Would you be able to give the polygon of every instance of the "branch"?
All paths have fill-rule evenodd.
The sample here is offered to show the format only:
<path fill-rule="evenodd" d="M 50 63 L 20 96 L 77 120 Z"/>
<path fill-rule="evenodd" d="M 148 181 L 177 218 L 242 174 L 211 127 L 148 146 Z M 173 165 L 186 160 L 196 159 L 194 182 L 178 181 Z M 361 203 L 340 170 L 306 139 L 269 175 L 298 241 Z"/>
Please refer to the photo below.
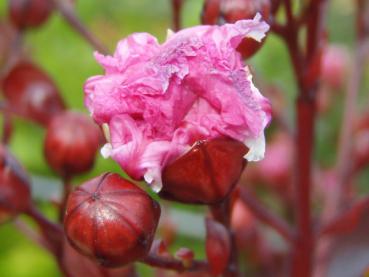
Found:
<path fill-rule="evenodd" d="M 68 1 L 58 0 L 48 0 L 53 2 L 61 14 L 70 25 L 96 50 L 103 54 L 107 54 L 109 52 L 105 46 L 87 29 L 77 16 L 73 7 L 71 3 L 68 3 Z"/>
<path fill-rule="evenodd" d="M 354 60 L 349 81 L 348 82 L 344 105 L 344 112 L 342 121 L 337 160 L 335 170 L 337 173 L 337 189 L 335 195 L 332 196 L 332 201 L 330 209 L 333 213 L 337 213 L 339 211 L 339 207 L 345 202 L 346 190 L 350 187 L 347 185 L 351 176 L 353 168 L 351 167 L 352 157 L 352 141 L 353 125 L 352 123 L 356 117 L 356 106 L 361 82 L 362 82 L 364 69 L 365 57 L 369 49 L 369 38 L 368 33 L 362 34 L 362 28 L 361 24 L 358 24 L 356 48 Z M 358 6 L 358 16 L 364 16 L 363 7 Z M 369 4 L 367 9 L 369 12 Z"/>
<path fill-rule="evenodd" d="M 289 225 L 283 220 L 279 217 L 277 215 L 273 214 L 258 201 L 245 187 L 241 187 L 240 192 L 240 197 L 243 202 L 248 207 L 255 217 L 265 224 L 270 226 L 284 238 L 289 242 L 293 242 L 295 237 L 295 236 Z"/>
<path fill-rule="evenodd" d="M 46 241 L 48 242 L 50 251 L 59 259 L 60 257 L 64 235 L 63 230 L 61 226 L 50 221 L 45 217 L 40 212 L 36 207 L 32 206 L 24 213 L 32 218 L 39 228 Z"/>
<path fill-rule="evenodd" d="M 232 277 L 239 276 L 238 251 L 234 233 L 231 227 L 231 203 L 230 196 L 220 203 L 210 206 L 210 209 L 214 219 L 223 225 L 226 229 L 228 231 L 228 235 L 231 243 L 230 248 L 230 255 L 227 266 L 223 274 L 224 277 Z"/>
<path fill-rule="evenodd" d="M 171 1 L 172 9 L 172 22 L 174 31 L 178 32 L 181 28 L 181 13 L 183 5 L 184 0 L 169 0 Z"/>
<path fill-rule="evenodd" d="M 183 262 L 180 260 L 170 257 L 164 257 L 153 253 L 149 253 L 146 257 L 141 260 L 142 263 L 155 267 L 174 270 L 178 272 L 191 271 L 198 271 L 207 272 L 208 270 L 208 266 L 207 262 L 194 260 L 192 262 L 189 266 L 185 266 Z"/>

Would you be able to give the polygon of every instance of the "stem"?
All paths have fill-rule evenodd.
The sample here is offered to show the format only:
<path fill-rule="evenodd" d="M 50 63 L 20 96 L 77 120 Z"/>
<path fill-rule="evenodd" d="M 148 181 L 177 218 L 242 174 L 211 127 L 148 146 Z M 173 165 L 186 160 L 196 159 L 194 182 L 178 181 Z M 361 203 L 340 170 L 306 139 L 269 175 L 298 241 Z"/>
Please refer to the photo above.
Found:
<path fill-rule="evenodd" d="M 80 20 L 76 14 L 73 5 L 67 1 L 59 0 L 48 0 L 53 2 L 61 14 L 70 25 L 72 27 L 95 49 L 98 51 L 103 54 L 107 54 L 109 52 L 105 46 L 88 30 Z"/>
<path fill-rule="evenodd" d="M 65 212 L 66 208 L 67 202 L 69 195 L 73 188 L 70 182 L 71 178 L 69 177 L 63 177 L 63 195 L 59 209 L 59 222 L 63 222 Z"/>
<path fill-rule="evenodd" d="M 231 206 L 230 199 L 229 197 L 220 203 L 210 206 L 211 211 L 214 218 L 216 220 L 225 226 L 228 231 L 231 242 L 231 254 L 228 262 L 228 266 L 224 274 L 225 277 L 235 277 L 239 276 L 238 256 L 237 245 L 235 240 L 235 236 L 231 228 L 230 224 L 231 218 L 230 219 L 231 213 Z"/>
<path fill-rule="evenodd" d="M 369 46 L 369 39 L 366 38 L 365 29 L 359 22 L 364 21 L 365 11 L 362 1 L 358 1 L 357 14 L 358 12 L 357 36 L 355 56 L 350 78 L 348 82 L 347 91 L 345 95 L 344 112 L 342 123 L 336 168 L 337 176 L 337 189 L 333 199 L 332 200 L 332 207 L 330 208 L 336 215 L 344 202 L 347 190 L 349 188 L 348 183 L 353 170 L 351 162 L 352 148 L 352 138 L 353 128 L 352 123 L 356 117 L 356 105 L 363 74 L 365 59 Z"/>
<path fill-rule="evenodd" d="M 297 156 L 296 197 L 297 238 L 293 252 L 292 269 L 291 276 L 311 276 L 312 258 L 312 253 L 314 249 L 314 242 L 312 230 L 312 225 L 310 208 L 311 200 L 311 170 L 314 132 L 315 110 L 315 102 L 313 98 L 303 97 L 299 97 L 297 101 L 297 126 L 296 149 Z"/>
<path fill-rule="evenodd" d="M 322 39 L 322 20 L 324 0 L 311 0 L 309 7 L 310 11 L 307 26 L 307 33 L 306 56 L 304 56 L 299 44 L 298 35 L 301 25 L 295 23 L 290 0 L 284 0 L 287 22 L 286 26 L 289 30 L 285 34 L 284 38 L 289 50 L 299 92 L 296 104 L 297 121 L 296 122 L 296 140 L 295 144 L 296 152 L 296 202 L 297 236 L 292 253 L 292 265 L 291 276 L 307 277 L 312 275 L 312 256 L 315 246 L 315 242 L 312 229 L 311 211 L 312 163 L 312 157 L 314 141 L 315 111 L 316 94 L 318 87 L 319 73 L 318 69 L 312 77 L 310 73 L 310 67 L 320 63 L 319 56 L 320 46 Z"/>
<path fill-rule="evenodd" d="M 62 228 L 58 225 L 51 222 L 47 219 L 33 206 L 25 213 L 33 219 L 41 230 L 42 236 L 36 233 L 24 222 L 20 220 L 16 220 L 15 224 L 18 229 L 22 232 L 29 238 L 41 246 L 47 249 L 54 255 L 60 270 L 65 277 L 71 277 L 71 276 L 65 267 L 62 261 L 63 257 L 63 244 L 62 246 L 64 236 Z"/>
<path fill-rule="evenodd" d="M 48 241 L 50 251 L 58 258 L 60 258 L 61 254 L 63 239 L 64 236 L 62 227 L 61 226 L 50 221 L 39 212 L 33 204 L 25 213 L 35 221 L 44 237 Z"/>
<path fill-rule="evenodd" d="M 46 249 L 50 250 L 49 244 L 47 242 L 42 236 L 30 227 L 27 223 L 20 219 L 16 219 L 13 223 L 16 228 L 21 232 L 28 238 L 40 246 Z"/>
<path fill-rule="evenodd" d="M 13 127 L 11 115 L 9 111 L 5 109 L 1 112 L 3 112 L 3 128 L 2 143 L 6 146 L 9 142 L 13 131 Z M 0 109 L 1 111 L 1 107 Z"/>
<path fill-rule="evenodd" d="M 179 31 L 181 28 L 181 12 L 184 0 L 171 0 L 172 10 L 172 17 L 173 27 L 174 31 Z"/>
<path fill-rule="evenodd" d="M 207 272 L 208 270 L 208 266 L 207 262 L 203 261 L 198 261 L 194 260 L 189 267 L 186 267 L 181 260 L 176 259 L 171 257 L 165 257 L 161 256 L 151 253 L 149 253 L 146 257 L 141 260 L 141 262 L 151 266 L 165 269 L 169 269 L 174 270 L 179 272 L 188 271 L 198 271 Z"/>
<path fill-rule="evenodd" d="M 289 225 L 279 217 L 271 212 L 263 206 L 249 190 L 242 186 L 240 192 L 240 197 L 243 202 L 248 207 L 255 217 L 265 224 L 271 227 L 283 237 L 286 241 L 293 242 L 294 240 L 294 234 L 291 229 Z"/>
<path fill-rule="evenodd" d="M 327 225 L 321 230 L 322 235 L 331 229 L 333 224 L 336 224 L 345 218 L 348 213 L 341 213 L 344 206 L 349 202 L 347 197 L 350 186 L 350 180 L 358 169 L 352 166 L 352 134 L 353 130 L 352 125 L 356 112 L 355 108 L 358 94 L 363 75 L 365 56 L 369 48 L 369 43 L 368 34 L 365 30 L 369 29 L 369 26 L 365 26 L 365 18 L 367 18 L 369 13 L 369 5 L 364 6 L 364 1 L 359 0 L 357 3 L 357 14 L 356 47 L 355 55 L 345 97 L 343 118 L 342 122 L 337 160 L 335 168 L 337 185 L 335 189 L 327 200 L 321 218 L 322 223 Z M 324 237 L 319 241 L 319 245 L 317 253 L 317 276 L 325 276 L 327 269 L 327 262 L 331 251 L 334 237 Z M 366 199 L 352 206 L 351 211 L 360 210 L 362 205 L 366 205 Z"/>

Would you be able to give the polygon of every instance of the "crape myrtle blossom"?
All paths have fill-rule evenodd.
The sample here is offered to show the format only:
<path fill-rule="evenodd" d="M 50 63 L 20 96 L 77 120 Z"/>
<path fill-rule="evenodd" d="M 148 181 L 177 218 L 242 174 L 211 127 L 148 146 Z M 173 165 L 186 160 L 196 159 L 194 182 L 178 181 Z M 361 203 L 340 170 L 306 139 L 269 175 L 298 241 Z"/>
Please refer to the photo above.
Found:
<path fill-rule="evenodd" d="M 106 157 L 112 157 L 132 178 L 139 179 L 144 178 L 158 192 L 161 187 L 161 171 L 169 163 L 185 153 L 196 141 L 221 137 L 229 137 L 245 143 L 249 150 L 245 157 L 248 161 L 257 161 L 263 158 L 265 149 L 264 129 L 272 117 L 269 101 L 263 97 L 253 83 L 249 68 L 244 65 L 240 55 L 236 49 L 243 38 L 248 37 L 261 41 L 269 27 L 258 15 L 252 20 L 240 20 L 233 24 L 225 24 L 221 26 L 198 26 L 182 30 L 176 33 L 168 32 L 167 40 L 163 44 L 159 44 L 156 38 L 146 33 L 135 33 L 120 41 L 113 56 L 105 56 L 95 52 L 95 57 L 105 70 L 105 75 L 95 76 L 88 79 L 84 86 L 85 96 L 85 104 L 98 124 L 103 125 L 109 134 L 108 143 L 102 148 L 102 154 Z"/>

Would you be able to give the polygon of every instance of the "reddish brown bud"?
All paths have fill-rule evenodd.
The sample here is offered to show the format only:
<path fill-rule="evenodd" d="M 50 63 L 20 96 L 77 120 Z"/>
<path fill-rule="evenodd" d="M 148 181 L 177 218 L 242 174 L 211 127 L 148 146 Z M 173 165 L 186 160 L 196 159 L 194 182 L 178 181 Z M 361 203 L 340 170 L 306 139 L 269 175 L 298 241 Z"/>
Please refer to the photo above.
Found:
<path fill-rule="evenodd" d="M 87 116 L 80 113 L 67 111 L 54 117 L 48 127 L 44 147 L 44 154 L 50 166 L 61 175 L 66 177 L 86 172 L 92 168 L 99 145 L 100 141 L 100 131 L 93 121 Z"/>
<path fill-rule="evenodd" d="M 206 221 L 206 253 L 212 275 L 215 276 L 222 274 L 225 270 L 228 264 L 229 259 L 231 254 L 231 241 L 227 229 L 221 224 L 211 219 L 207 218 Z"/>
<path fill-rule="evenodd" d="M 48 123 L 53 116 L 64 110 L 65 106 L 59 94 L 57 87 L 47 74 L 35 65 L 29 62 L 23 61 L 15 65 L 3 80 L 2 87 L 4 95 L 12 111 L 44 125 L 48 124 Z"/>
<path fill-rule="evenodd" d="M 9 8 L 9 16 L 12 23 L 19 29 L 21 29 L 33 27 L 37 27 L 43 24 L 49 17 L 51 13 L 53 8 L 52 1 L 46 0 L 8 0 Z"/>
<path fill-rule="evenodd" d="M 206 0 L 204 3 L 204 4 L 201 16 L 201 20 L 202 24 L 210 25 L 214 25 L 218 23 L 220 15 L 220 4 L 221 0 Z"/>
<path fill-rule="evenodd" d="M 202 24 L 219 24 L 224 22 L 233 23 L 239 20 L 246 19 L 250 19 L 254 18 L 257 13 L 261 14 L 264 20 L 268 20 L 270 14 L 270 10 L 271 6 L 269 0 L 206 0 L 204 6 L 201 19 Z M 261 47 L 264 41 L 264 40 L 260 43 L 251 38 L 244 38 L 240 44 L 237 49 L 241 54 L 244 59 L 246 59 L 254 55 Z"/>
<path fill-rule="evenodd" d="M 31 195 L 30 191 L 28 178 L 25 172 L 21 166 L 16 160 L 3 145 L 0 145 L 0 223 L 16 215 L 21 212 L 25 211 L 29 208 L 30 204 Z"/>
<path fill-rule="evenodd" d="M 187 153 L 170 164 L 163 170 L 162 178 L 163 182 L 163 187 L 159 195 L 164 198 L 186 203 L 213 204 L 221 201 L 229 195 L 239 178 L 246 163 L 246 161 L 243 157 L 248 151 L 247 147 L 242 143 L 231 139 L 222 138 L 209 141 L 200 141 Z"/>
<path fill-rule="evenodd" d="M 150 198 L 148 194 L 133 184 L 122 178 L 118 174 L 106 173 L 85 183 L 72 192 L 68 200 L 64 224 L 67 237 L 71 243 L 79 252 L 96 260 L 101 264 L 105 266 L 121 266 L 144 257 L 150 249 L 154 236 L 160 215 L 160 207 L 157 202 Z"/>
<path fill-rule="evenodd" d="M 270 0 L 234 0 L 232 1 L 224 1 L 224 5 L 222 7 L 222 13 L 224 18 L 226 22 L 232 23 L 242 19 L 250 19 L 254 18 L 257 13 L 261 14 L 264 20 L 268 20 L 270 13 Z M 241 54 L 244 59 L 250 58 L 252 56 L 259 50 L 264 43 L 265 39 L 264 38 L 262 42 L 258 42 L 251 38 L 244 38 L 240 44 L 237 49 Z"/>

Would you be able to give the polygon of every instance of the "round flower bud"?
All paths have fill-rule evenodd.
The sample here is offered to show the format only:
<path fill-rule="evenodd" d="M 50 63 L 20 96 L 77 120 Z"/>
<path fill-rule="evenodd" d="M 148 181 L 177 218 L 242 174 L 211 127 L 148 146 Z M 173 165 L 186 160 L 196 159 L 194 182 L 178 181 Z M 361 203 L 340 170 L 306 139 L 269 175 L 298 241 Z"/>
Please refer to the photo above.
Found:
<path fill-rule="evenodd" d="M 100 144 L 100 131 L 90 118 L 82 113 L 68 111 L 55 116 L 51 121 L 47 130 L 44 146 L 44 152 L 46 159 L 51 167 L 62 176 L 66 177 L 86 172 L 91 169 L 94 163 L 95 157 Z"/>
<path fill-rule="evenodd" d="M 121 266 L 137 260 L 144 257 L 150 249 L 157 226 L 160 215 L 160 206 L 144 191 L 116 174 L 110 173 L 106 173 L 83 184 L 70 194 L 67 204 L 66 213 L 64 219 L 64 226 L 67 237 L 76 250 L 85 255 L 94 259 L 102 265 L 107 266 Z"/>
<path fill-rule="evenodd" d="M 236 184 L 246 163 L 244 157 L 248 151 L 247 147 L 243 143 L 230 139 L 221 138 L 208 141 L 200 141 L 188 152 L 164 168 L 162 176 L 163 187 L 159 194 L 162 197 L 168 199 L 186 203 L 201 204 L 214 204 L 221 201 L 228 196 Z"/>
<path fill-rule="evenodd" d="M 56 86 L 47 74 L 35 65 L 27 61 L 22 61 L 14 66 L 3 80 L 2 85 L 3 92 L 6 99 L 13 112 L 37 122 L 46 126 L 52 117 L 65 109 L 65 106 Z"/>
<path fill-rule="evenodd" d="M 37 27 L 43 24 L 49 17 L 51 13 L 53 8 L 52 1 L 46 0 L 8 0 L 9 8 L 9 16 L 12 23 L 19 29 L 21 29 L 33 27 Z"/>
<path fill-rule="evenodd" d="M 25 211 L 29 208 L 30 204 L 30 200 L 31 196 L 28 178 L 25 172 L 21 166 L 16 160 L 3 145 L 0 145 L 0 223 L 16 215 L 21 212 Z"/>
<path fill-rule="evenodd" d="M 324 49 L 322 57 L 321 74 L 322 81 L 330 87 L 334 89 L 337 89 L 342 87 L 344 83 L 347 74 L 349 62 L 349 55 L 347 49 L 341 46 L 337 45 L 329 45 Z"/>

